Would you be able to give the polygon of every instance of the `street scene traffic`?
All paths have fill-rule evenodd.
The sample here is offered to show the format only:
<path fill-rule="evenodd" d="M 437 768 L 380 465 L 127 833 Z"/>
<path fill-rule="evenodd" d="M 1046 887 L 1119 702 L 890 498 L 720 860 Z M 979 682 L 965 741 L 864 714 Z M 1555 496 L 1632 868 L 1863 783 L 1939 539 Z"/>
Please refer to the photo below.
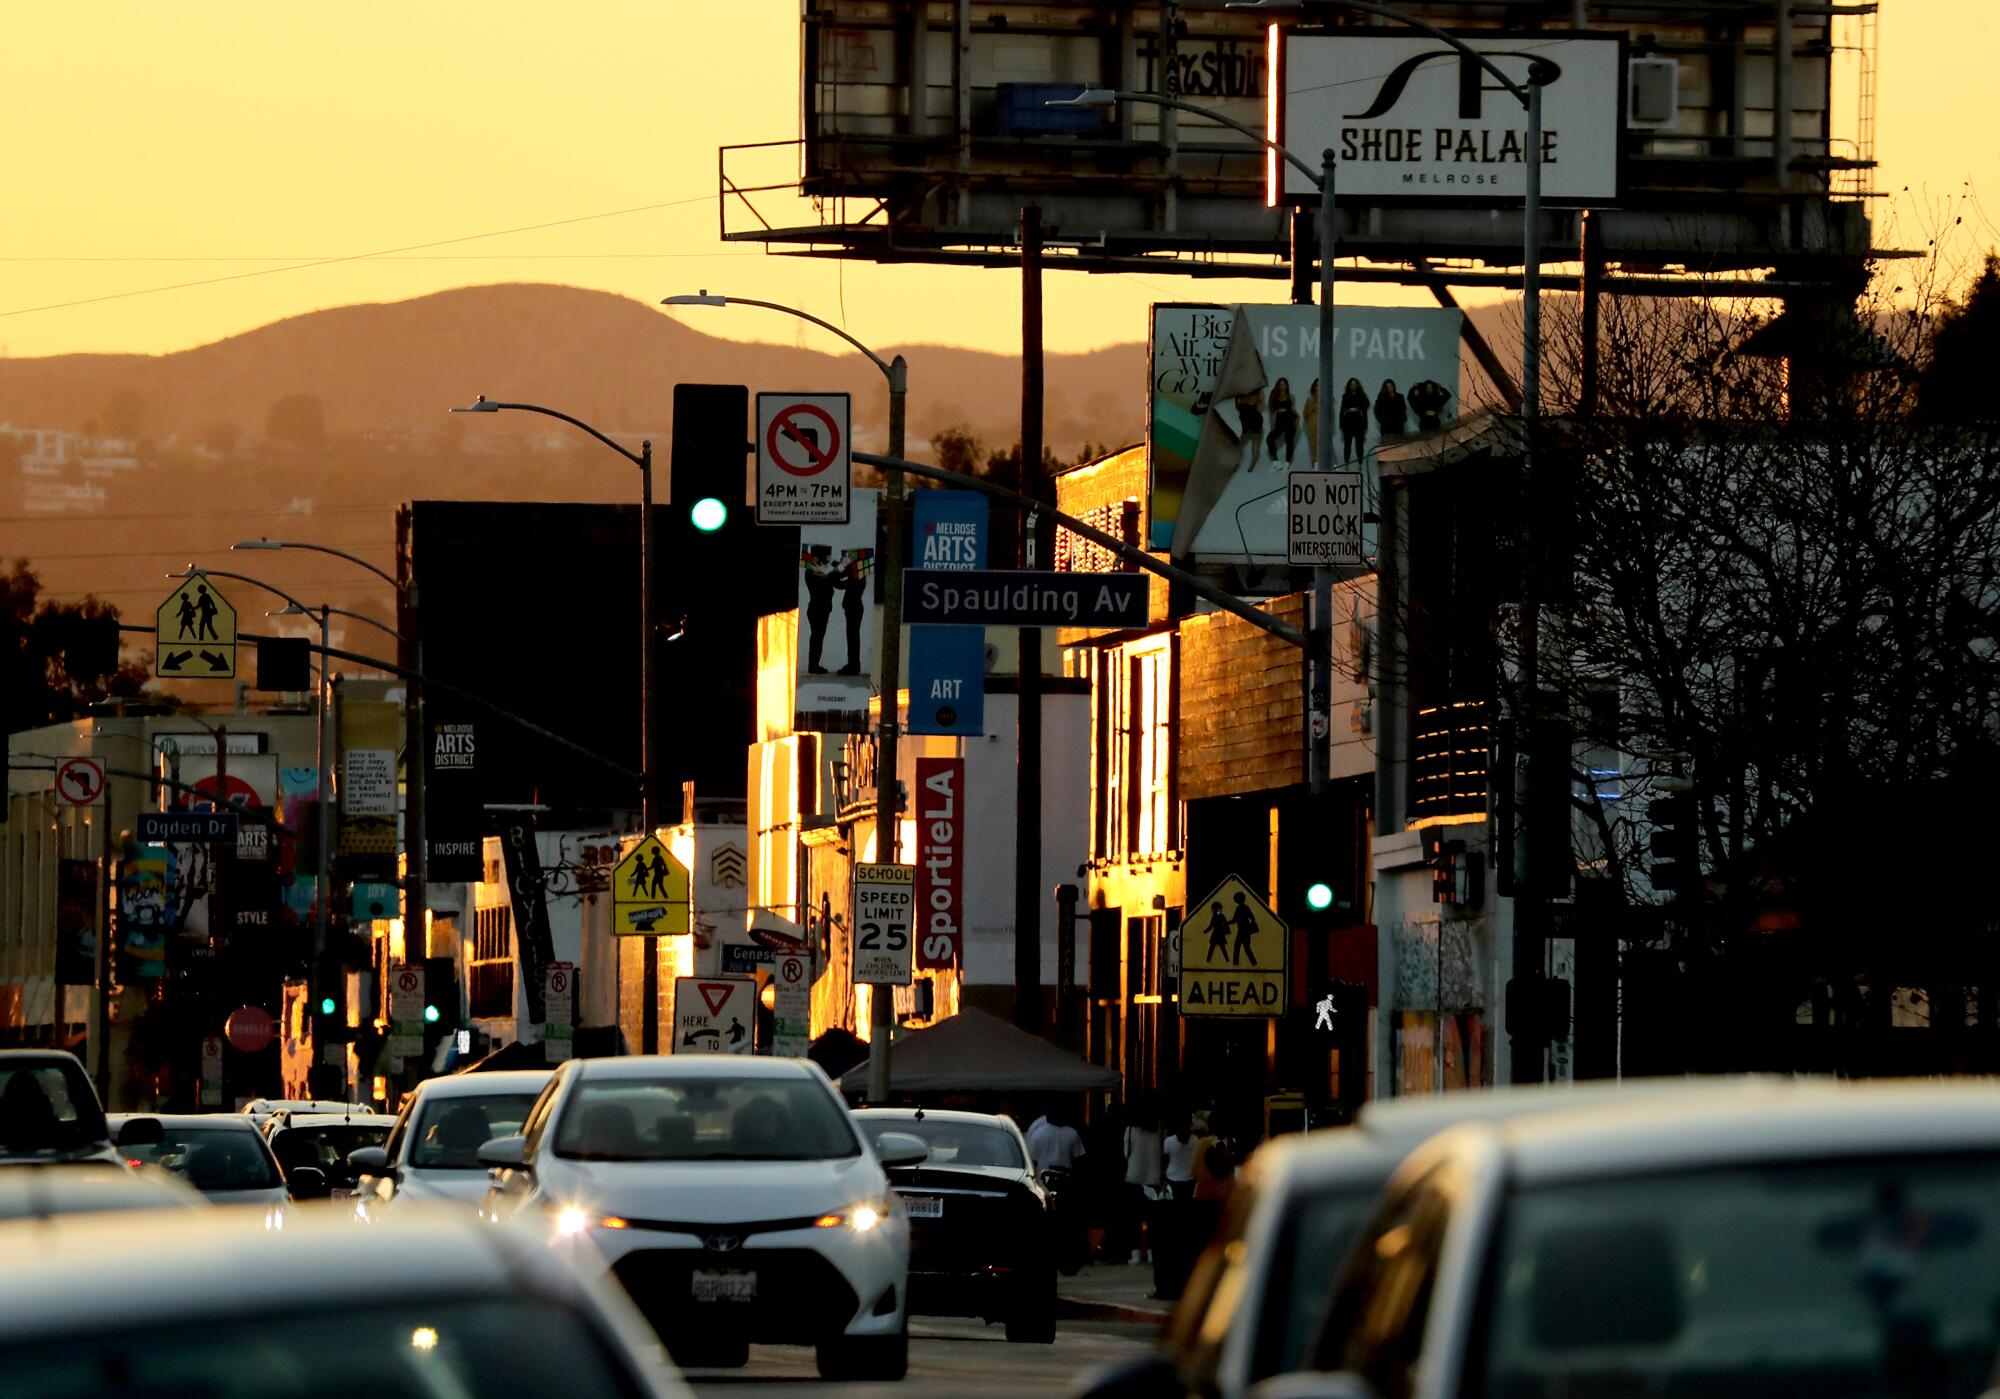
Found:
<path fill-rule="evenodd" d="M 97 25 L 64 6 L 15 17 L 18 226 L 0 246 L 0 1399 L 836 1394 L 1171 1399 L 1989 1399 L 2000 1394 L 2000 951 L 1977 902 L 2000 762 L 2000 444 L 1988 381 L 2000 344 L 2000 232 L 1979 203 L 2000 162 L 1966 117 L 1984 75 L 1973 0 L 839 0 L 291 10 L 224 0 Z"/>

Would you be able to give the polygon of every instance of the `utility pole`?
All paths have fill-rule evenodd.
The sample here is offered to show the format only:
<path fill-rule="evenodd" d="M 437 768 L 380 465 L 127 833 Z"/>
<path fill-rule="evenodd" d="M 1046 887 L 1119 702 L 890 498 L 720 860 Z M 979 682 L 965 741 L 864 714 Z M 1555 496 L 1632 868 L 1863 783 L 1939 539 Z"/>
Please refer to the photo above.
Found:
<path fill-rule="evenodd" d="M 882 617 L 878 649 L 882 675 L 878 715 L 876 818 L 878 862 L 896 863 L 900 857 L 899 816 L 898 739 L 899 729 L 905 485 L 902 473 L 889 472 L 882 494 Z M 893 988 L 878 985 L 871 988 L 868 1102 L 886 1104 L 891 1090 L 891 1058 L 894 1027 Z M 907 364 L 899 353 L 889 366 L 890 415 L 889 432 L 891 456 L 902 457 L 906 440 Z"/>
<path fill-rule="evenodd" d="M 1030 627 L 1018 630 L 1018 651 L 1015 894 L 1015 1024 L 1036 1035 L 1042 1032 L 1040 941 L 1041 895 L 1042 735 L 1041 630 Z M 1020 492 L 1039 502 L 1045 493 L 1042 466 L 1044 404 L 1041 210 L 1031 204 L 1021 210 L 1022 304 L 1022 370 Z M 1029 509 L 1022 518 L 1020 567 L 1036 569 L 1039 512 Z"/>
<path fill-rule="evenodd" d="M 641 784 L 642 830 L 644 837 L 655 836 L 660 818 L 656 758 L 655 709 L 655 671 L 656 641 L 653 617 L 653 486 L 651 441 L 643 440 L 639 463 L 641 473 L 640 542 L 640 604 L 642 637 L 641 718 Z M 641 1053 L 659 1053 L 659 937 L 648 934 L 643 938 Z"/>
<path fill-rule="evenodd" d="M 428 901 L 426 800 L 429 747 L 421 681 L 417 678 L 423 667 L 417 587 L 410 550 L 411 509 L 406 505 L 398 509 L 398 630 L 401 635 L 399 659 L 412 674 L 405 682 L 405 733 L 406 773 L 404 903 L 404 960 L 411 963 L 428 957 L 427 914 Z"/>

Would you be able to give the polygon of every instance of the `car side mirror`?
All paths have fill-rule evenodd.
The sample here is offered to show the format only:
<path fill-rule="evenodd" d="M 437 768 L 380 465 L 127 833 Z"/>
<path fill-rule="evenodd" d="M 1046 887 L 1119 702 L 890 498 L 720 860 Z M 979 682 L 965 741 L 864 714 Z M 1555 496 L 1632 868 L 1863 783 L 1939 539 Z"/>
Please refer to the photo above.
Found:
<path fill-rule="evenodd" d="M 358 1174 L 378 1177 L 390 1174 L 386 1149 L 382 1147 L 362 1147 L 348 1152 L 346 1159 L 348 1166 Z"/>
<path fill-rule="evenodd" d="M 490 1140 L 479 1148 L 476 1159 L 480 1165 L 492 1169 L 526 1169 L 525 1136 L 516 1135 Z"/>
<path fill-rule="evenodd" d="M 1378 1399 L 1377 1393 L 1366 1379 L 1354 1372 L 1308 1372 L 1277 1375 L 1258 1382 L 1245 1391 L 1244 1399 Z"/>
<path fill-rule="evenodd" d="M 1073 1393 L 1080 1399 L 1186 1399 L 1190 1389 L 1172 1358 L 1160 1350 L 1153 1350 L 1139 1357 L 1103 1366 L 1085 1375 Z"/>
<path fill-rule="evenodd" d="M 876 1155 L 880 1163 L 885 1169 L 918 1165 L 928 1159 L 930 1152 L 928 1145 L 920 1138 L 911 1134 L 895 1132 L 884 1132 L 875 1144 Z"/>
<path fill-rule="evenodd" d="M 164 1128 L 158 1117 L 136 1116 L 126 1120 L 118 1130 L 116 1142 L 120 1146 L 151 1146 L 160 1144 L 164 1139 Z"/>
<path fill-rule="evenodd" d="M 287 1191 L 293 1199 L 303 1201 L 329 1198 L 332 1189 L 323 1170 L 312 1166 L 297 1166 L 286 1174 Z"/>

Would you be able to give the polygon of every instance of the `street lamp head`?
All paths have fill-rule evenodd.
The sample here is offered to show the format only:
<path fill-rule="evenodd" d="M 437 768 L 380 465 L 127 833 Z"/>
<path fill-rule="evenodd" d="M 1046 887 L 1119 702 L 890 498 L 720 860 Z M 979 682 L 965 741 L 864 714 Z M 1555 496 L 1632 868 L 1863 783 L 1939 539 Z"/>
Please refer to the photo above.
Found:
<path fill-rule="evenodd" d="M 1092 108 L 1109 109 L 1117 107 L 1118 93 L 1111 89 L 1095 87 L 1082 88 L 1074 97 L 1063 99 L 1052 99 L 1045 102 L 1045 107 L 1058 108 Z"/>
<path fill-rule="evenodd" d="M 269 538 L 260 538 L 256 540 L 240 541 L 231 546 L 232 550 L 280 550 L 286 547 L 282 542 L 270 540 Z"/>
<path fill-rule="evenodd" d="M 476 396 L 474 404 L 463 407 L 455 407 L 448 410 L 453 413 L 494 413 L 500 411 L 500 404 L 487 398 L 482 394 Z"/>
<path fill-rule="evenodd" d="M 167 572 L 164 576 L 169 579 L 186 579 L 201 571 L 196 565 L 191 563 L 179 572 Z"/>
<path fill-rule="evenodd" d="M 728 297 L 721 295 L 713 295 L 703 289 L 696 294 L 678 294 L 664 299 L 660 304 L 664 306 L 728 306 Z"/>
<path fill-rule="evenodd" d="M 283 608 L 266 612 L 267 616 L 273 617 L 310 615 L 308 610 L 296 604 L 289 604 Z"/>

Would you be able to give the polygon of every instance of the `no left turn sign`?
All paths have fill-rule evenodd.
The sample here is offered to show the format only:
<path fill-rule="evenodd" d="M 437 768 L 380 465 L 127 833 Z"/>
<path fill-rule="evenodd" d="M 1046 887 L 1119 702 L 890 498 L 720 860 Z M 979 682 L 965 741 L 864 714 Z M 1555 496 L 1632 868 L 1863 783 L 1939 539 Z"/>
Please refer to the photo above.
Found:
<path fill-rule="evenodd" d="M 102 763 L 90 757 L 71 757 L 58 764 L 55 775 L 55 791 L 60 802 L 74 806 L 102 805 L 105 789 L 105 775 Z"/>
<path fill-rule="evenodd" d="M 849 523 L 851 489 L 850 396 L 846 394 L 758 393 L 757 400 L 757 479 L 756 520 L 760 524 Z"/>

